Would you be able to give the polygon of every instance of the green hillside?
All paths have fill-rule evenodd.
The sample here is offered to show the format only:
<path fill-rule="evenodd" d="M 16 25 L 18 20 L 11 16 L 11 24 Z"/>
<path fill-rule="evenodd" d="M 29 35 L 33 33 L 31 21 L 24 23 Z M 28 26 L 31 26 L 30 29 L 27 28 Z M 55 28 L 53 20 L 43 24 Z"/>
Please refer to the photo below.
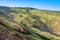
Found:
<path fill-rule="evenodd" d="M 34 8 L 27 7 L 23 8 L 25 7 L 6 7 L 0 6 L 0 40 L 60 40 L 60 11 L 56 11 L 46 10 L 42 10 Z"/>

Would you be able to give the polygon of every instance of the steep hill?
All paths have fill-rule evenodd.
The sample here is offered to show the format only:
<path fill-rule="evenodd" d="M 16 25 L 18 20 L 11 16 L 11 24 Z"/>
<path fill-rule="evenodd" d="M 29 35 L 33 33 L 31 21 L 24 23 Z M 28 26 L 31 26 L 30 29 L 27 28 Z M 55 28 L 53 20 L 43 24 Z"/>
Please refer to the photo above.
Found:
<path fill-rule="evenodd" d="M 21 7 L 6 7 L 0 6 L 0 40 L 9 40 L 7 39 L 12 40 L 60 40 L 60 11 L 56 11 L 46 10 L 42 10 L 34 8 L 26 7 L 25 8 Z"/>

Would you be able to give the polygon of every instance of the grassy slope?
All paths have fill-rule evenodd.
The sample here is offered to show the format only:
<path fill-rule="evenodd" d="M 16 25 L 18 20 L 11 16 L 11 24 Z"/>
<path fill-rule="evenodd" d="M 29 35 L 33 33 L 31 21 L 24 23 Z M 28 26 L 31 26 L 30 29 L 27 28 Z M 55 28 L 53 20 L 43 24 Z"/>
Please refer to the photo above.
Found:
<path fill-rule="evenodd" d="M 6 18 L 6 20 L 9 20 L 8 22 L 5 23 L 5 25 L 8 24 L 7 26 L 11 25 L 10 26 L 14 26 L 11 28 L 11 27 L 8 27 L 8 29 L 12 30 L 13 32 L 15 32 L 20 35 L 20 33 L 15 30 L 14 30 L 16 28 L 17 29 L 17 28 L 20 28 L 21 29 L 21 31 L 24 31 L 24 29 L 27 30 L 32 33 L 31 34 L 26 36 L 28 36 L 32 37 L 33 39 L 35 39 L 35 40 L 40 40 L 41 39 L 41 40 L 45 40 L 39 36 L 38 35 L 42 35 L 52 40 L 54 40 L 56 39 L 56 40 L 59 39 L 59 37 L 57 37 L 55 35 L 52 35 L 52 34 L 57 34 L 59 36 L 60 35 L 60 33 L 59 33 L 60 31 L 59 31 L 60 30 L 59 28 L 60 28 L 60 25 L 59 25 L 60 19 L 59 18 L 60 17 L 60 14 L 59 14 L 60 12 L 57 11 L 39 10 L 38 9 L 32 9 L 30 8 L 29 10 L 28 8 L 7 8 L 8 11 L 10 12 L 6 12 L 5 9 L 3 8 L 3 10 L 0 10 L 3 14 L 0 13 L 1 15 L 5 15 L 3 16 L 4 18 L 2 18 L 3 20 L 2 21 L 4 21 L 5 22 L 4 20 L 5 20 L 4 18 Z M 46 28 L 44 28 L 43 26 L 45 26 L 46 25 L 48 28 L 47 30 L 49 29 L 49 31 L 44 31 L 44 29 L 46 30 Z M 0 17 L 0 20 L 1 20 L 1 17 Z M 43 27 L 44 29 L 41 28 Z M 11 21 L 10 23 L 9 21 Z M 49 31 L 51 31 L 50 33 Z M 27 9 L 28 9 L 28 12 Z M 8 13 L 6 14 L 6 13 Z M 12 24 L 14 24 L 12 25 Z M 15 25 L 15 24 L 17 24 Z M 57 27 L 57 26 L 59 26 Z M 38 33 L 36 34 L 36 33 Z M 37 35 L 37 34 L 39 34 Z M 9 10 L 8 9 L 9 9 Z M 9 24 L 8 23 L 9 23 Z M 13 29 L 14 28 L 14 29 Z M 39 28 L 40 28 L 40 29 Z"/>

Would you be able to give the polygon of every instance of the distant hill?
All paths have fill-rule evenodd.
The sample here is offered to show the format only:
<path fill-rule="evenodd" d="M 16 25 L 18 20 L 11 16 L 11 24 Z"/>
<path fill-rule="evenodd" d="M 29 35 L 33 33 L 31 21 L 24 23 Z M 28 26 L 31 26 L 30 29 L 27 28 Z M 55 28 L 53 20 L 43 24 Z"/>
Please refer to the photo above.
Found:
<path fill-rule="evenodd" d="M 60 11 L 44 10 L 41 10 L 36 8 L 24 7 L 8 7 L 0 6 L 0 39 L 2 40 L 6 40 L 4 39 L 9 40 L 7 39 L 12 40 L 60 40 Z M 9 37 L 9 35 L 10 35 L 10 36 Z"/>

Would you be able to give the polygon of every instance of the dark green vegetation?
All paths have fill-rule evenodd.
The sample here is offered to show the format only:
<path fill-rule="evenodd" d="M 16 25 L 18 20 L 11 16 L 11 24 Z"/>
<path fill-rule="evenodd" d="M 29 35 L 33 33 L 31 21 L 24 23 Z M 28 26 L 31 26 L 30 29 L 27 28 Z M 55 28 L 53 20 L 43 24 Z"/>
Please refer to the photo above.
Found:
<path fill-rule="evenodd" d="M 0 40 L 6 40 L 4 39 L 9 40 L 7 39 L 12 40 L 60 40 L 60 17 L 59 19 L 60 15 L 60 12 L 58 11 L 53 11 L 45 10 L 41 10 L 34 8 L 24 7 L 26 8 L 20 7 L 6 7 L 0 6 Z"/>

